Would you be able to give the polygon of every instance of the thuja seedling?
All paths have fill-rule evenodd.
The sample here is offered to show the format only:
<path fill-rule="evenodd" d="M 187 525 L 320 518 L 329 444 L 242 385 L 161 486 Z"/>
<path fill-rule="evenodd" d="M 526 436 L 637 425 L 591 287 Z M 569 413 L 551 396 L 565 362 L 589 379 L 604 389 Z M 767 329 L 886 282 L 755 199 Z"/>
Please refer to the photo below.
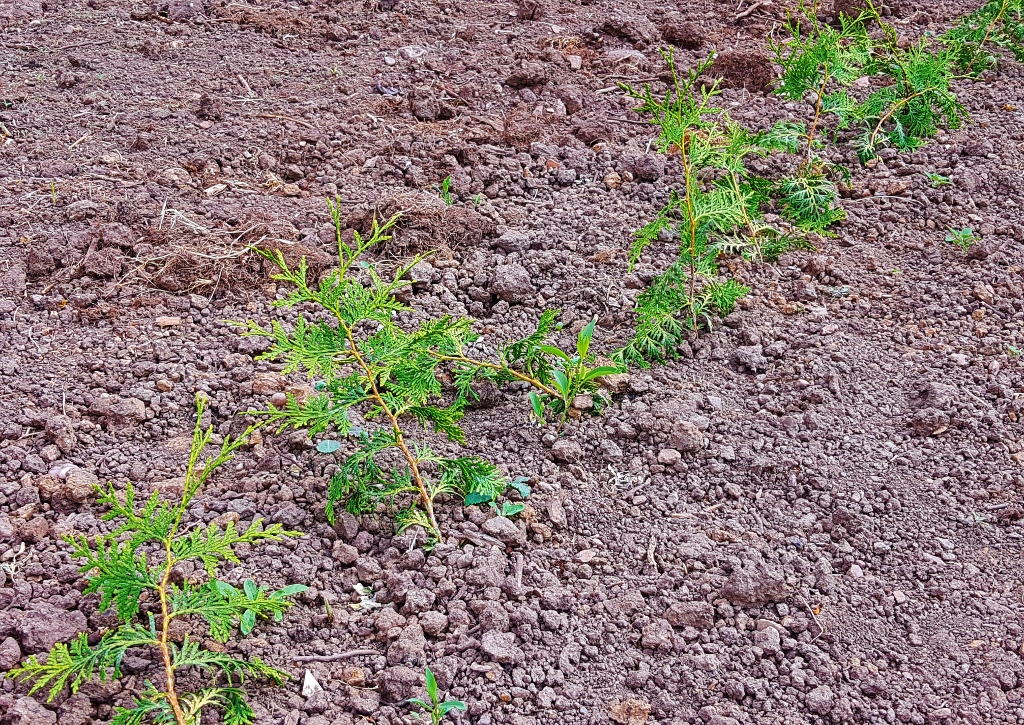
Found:
<path fill-rule="evenodd" d="M 960 19 L 959 23 L 940 37 L 941 42 L 945 45 L 958 69 L 968 76 L 976 77 L 984 71 L 995 67 L 998 61 L 995 49 L 1006 49 L 1019 61 L 1024 61 L 1024 0 L 989 0 L 976 11 Z"/>
<path fill-rule="evenodd" d="M 659 150 L 677 155 L 682 163 L 684 182 L 654 219 L 635 233 L 628 262 L 632 270 L 648 246 L 666 237 L 679 240 L 679 258 L 656 278 L 638 298 L 636 306 L 637 323 L 633 339 L 612 357 L 622 363 L 643 365 L 675 356 L 677 346 L 700 328 L 710 326 L 716 317 L 727 315 L 749 290 L 734 279 L 720 277 L 717 261 L 720 255 L 735 251 L 756 258 L 775 256 L 804 244 L 798 235 L 788 234 L 765 223 L 761 208 L 771 198 L 772 182 L 749 175 L 743 161 L 752 154 L 764 155 L 786 143 L 783 126 L 765 134 L 751 134 L 728 118 L 723 111 L 710 105 L 718 86 L 697 86 L 698 80 L 714 59 L 710 57 L 682 76 L 676 72 L 672 51 L 662 53 L 674 80 L 664 98 L 655 98 L 648 86 L 640 90 L 623 83 L 626 93 L 641 102 L 636 111 L 648 114 L 659 129 Z M 708 175 L 718 176 L 718 181 L 706 183 Z"/>
<path fill-rule="evenodd" d="M 813 97 L 813 116 L 808 127 L 804 122 L 782 122 L 770 132 L 781 148 L 804 157 L 792 177 L 782 179 L 777 185 L 783 215 L 802 230 L 826 235 L 829 227 L 845 218 L 845 212 L 837 206 L 835 179 L 841 178 L 848 183 L 850 174 L 847 170 L 818 156 L 816 152 L 822 148 L 823 123 L 828 116 L 835 119 L 835 132 L 847 128 L 857 116 L 858 103 L 848 90 L 853 81 L 868 72 L 872 64 L 871 42 L 861 15 L 853 19 L 841 14 L 838 29 L 820 21 L 815 11 L 801 3 L 799 15 L 789 14 L 784 28 L 786 35 L 784 40 L 769 39 L 769 46 L 782 70 L 782 74 L 774 89 L 775 94 L 792 101 Z"/>
<path fill-rule="evenodd" d="M 880 146 L 886 143 L 901 151 L 914 150 L 924 145 L 926 139 L 934 136 L 941 124 L 956 130 L 968 117 L 966 111 L 951 89 L 951 83 L 955 77 L 953 52 L 947 49 L 932 51 L 926 37 L 903 48 L 897 29 L 884 21 L 871 0 L 866 0 L 867 9 L 861 18 L 873 20 L 881 30 L 880 38 L 872 43 L 874 58 L 871 71 L 884 79 L 882 85 L 872 92 L 855 110 L 862 132 L 854 142 L 862 162 L 874 159 Z"/>
<path fill-rule="evenodd" d="M 305 585 L 292 585 L 272 592 L 246 579 L 242 591 L 216 578 L 218 565 L 225 561 L 240 563 L 235 550 L 239 545 L 255 545 L 299 535 L 276 524 L 264 528 L 259 518 L 241 532 L 230 522 L 225 527 L 188 521 L 190 504 L 214 471 L 232 459 L 236 450 L 246 443 L 252 427 L 237 439 L 224 438 L 215 457 L 200 460 L 213 435 L 212 427 L 203 430 L 197 419 L 181 496 L 172 501 L 155 491 L 144 503 L 136 502 L 136 489 L 129 483 L 121 495 L 112 486 L 97 488 L 100 503 L 110 508 L 102 519 L 117 522 L 111 532 L 93 538 L 71 534 L 66 538 L 88 581 L 84 594 L 99 592 L 101 612 L 113 606 L 120 624 L 104 632 L 91 645 L 89 633 L 82 633 L 69 644 L 57 643 L 43 662 L 33 655 L 9 676 L 32 683 L 29 694 L 45 689 L 51 701 L 67 687 L 74 693 L 87 681 L 121 677 L 121 664 L 128 650 L 154 648 L 159 652 L 164 677 L 156 685 L 148 681 L 131 708 L 116 708 L 112 725 L 138 725 L 147 721 L 162 725 L 198 725 L 206 709 L 220 709 L 227 725 L 246 725 L 255 719 L 241 686 L 246 677 L 262 676 L 279 685 L 290 676 L 252 656 L 242 659 L 208 648 L 186 635 L 180 645 L 171 640 L 171 625 L 176 619 L 205 619 L 211 639 L 226 644 L 237 625 L 243 634 L 251 632 L 259 619 L 271 617 L 279 621 L 293 596 L 307 590 Z M 207 581 L 176 584 L 170 580 L 176 565 L 191 561 L 200 562 Z M 208 687 L 183 693 L 177 682 L 180 671 L 194 668 L 209 675 Z M 197 417 L 201 421 L 206 399 L 197 397 Z"/>
<path fill-rule="evenodd" d="M 381 504 L 395 512 L 399 532 L 416 524 L 426 529 L 429 546 L 441 538 L 434 507 L 439 497 L 453 496 L 471 504 L 497 500 L 510 484 L 494 464 L 475 456 L 445 457 L 413 437 L 412 425 L 429 428 L 460 444 L 467 442 L 459 422 L 468 404 L 478 397 L 473 387 L 483 380 L 499 385 L 517 381 L 531 387 L 533 412 L 564 417 L 579 393 L 598 393 L 600 376 L 620 371 L 618 367 L 595 366 L 588 350 L 594 324 L 586 326 L 573 357 L 550 344 L 559 311 L 550 309 L 541 314 L 535 333 L 500 348 L 492 359 L 470 357 L 470 346 L 478 339 L 468 318 L 440 317 L 407 331 L 398 321 L 398 314 L 412 309 L 396 295 L 411 284 L 406 274 L 422 257 L 396 270 L 390 281 L 379 274 L 375 266 L 363 258 L 368 250 L 387 239 L 398 219 L 397 215 L 381 225 L 375 220 L 368 238 L 356 233 L 351 244 L 344 241 L 339 203 L 329 204 L 337 235 L 338 267 L 311 285 L 305 258 L 293 270 L 280 252 L 263 254 L 280 269 L 274 278 L 293 287 L 287 298 L 273 302 L 276 307 L 310 305 L 317 310 L 315 319 L 300 315 L 290 332 L 276 321 L 266 329 L 249 320 L 242 334 L 269 337 L 274 343 L 263 359 L 285 359 L 287 372 L 302 370 L 316 379 L 317 393 L 301 404 L 291 395 L 285 404 L 257 412 L 273 425 L 307 430 L 313 437 L 329 431 L 342 440 L 320 441 L 321 452 L 338 452 L 344 460 L 328 486 L 327 518 L 333 523 L 339 502 L 352 514 L 372 513 Z"/>
<path fill-rule="evenodd" d="M 951 180 L 947 177 L 934 172 L 925 172 L 926 175 L 930 182 L 932 187 L 936 188 L 948 186 L 951 184 Z"/>
<path fill-rule="evenodd" d="M 429 702 L 418 698 L 410 698 L 409 703 L 425 710 L 430 717 L 431 725 L 439 725 L 452 710 L 466 711 L 466 705 L 463 701 L 442 699 L 435 676 L 428 666 L 425 670 L 425 684 Z M 418 718 L 421 714 L 417 712 L 413 715 Z"/>
<path fill-rule="evenodd" d="M 949 228 L 944 240 L 957 246 L 966 254 L 972 245 L 978 241 L 978 237 L 973 232 L 972 227 L 966 227 L 962 229 Z"/>

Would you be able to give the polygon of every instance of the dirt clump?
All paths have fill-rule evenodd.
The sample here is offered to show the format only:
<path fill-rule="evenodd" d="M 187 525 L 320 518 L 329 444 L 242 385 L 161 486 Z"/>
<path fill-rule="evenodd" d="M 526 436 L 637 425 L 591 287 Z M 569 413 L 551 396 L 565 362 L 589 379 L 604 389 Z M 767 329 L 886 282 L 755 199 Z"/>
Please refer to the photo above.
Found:
<path fill-rule="evenodd" d="M 708 71 L 708 76 L 721 79 L 721 85 L 726 88 L 737 89 L 745 89 L 750 91 L 759 92 L 766 90 L 769 85 L 775 81 L 775 74 L 771 63 L 762 52 L 754 50 L 736 50 L 721 52 L 715 59 Z"/>

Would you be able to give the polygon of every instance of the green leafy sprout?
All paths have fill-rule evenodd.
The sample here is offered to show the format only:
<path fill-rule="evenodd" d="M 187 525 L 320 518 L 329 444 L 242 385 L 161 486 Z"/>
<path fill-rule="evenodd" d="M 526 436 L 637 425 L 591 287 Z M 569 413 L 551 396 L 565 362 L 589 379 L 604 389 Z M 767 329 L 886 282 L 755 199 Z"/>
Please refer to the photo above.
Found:
<path fill-rule="evenodd" d="M 466 711 L 466 703 L 458 700 L 443 700 L 439 692 L 437 681 L 431 670 L 428 666 L 425 670 L 425 685 L 429 702 L 419 698 L 411 698 L 407 701 L 412 705 L 420 707 L 429 714 L 431 725 L 439 725 L 452 710 Z M 419 717 L 419 713 L 415 713 L 415 717 Z"/>
<path fill-rule="evenodd" d="M 946 176 L 933 172 L 925 172 L 926 177 L 928 178 L 933 188 L 937 188 L 951 185 L 951 180 Z"/>
<path fill-rule="evenodd" d="M 957 229 L 950 227 L 944 240 L 957 246 L 966 254 L 969 250 L 971 246 L 979 240 L 971 227 L 966 227 L 961 229 Z"/>
<path fill-rule="evenodd" d="M 154 492 L 146 501 L 138 501 L 136 489 L 129 483 L 121 494 L 110 484 L 97 488 L 99 503 L 109 507 L 102 519 L 116 523 L 112 531 L 92 538 L 74 534 L 65 537 L 88 580 L 84 593 L 100 593 L 100 612 L 113 607 L 120 622 L 90 646 L 87 632 L 67 643 L 57 643 L 43 662 L 34 655 L 9 674 L 13 679 L 31 682 L 30 694 L 44 690 L 51 701 L 67 688 L 74 694 L 86 682 L 120 677 L 123 658 L 133 648 L 156 648 L 162 659 L 164 681 L 160 689 L 147 681 L 132 707 L 115 709 L 113 725 L 138 725 L 147 721 L 159 724 L 197 725 L 206 708 L 220 709 L 226 725 L 247 725 L 255 720 L 241 687 L 247 677 L 264 677 L 279 685 L 290 676 L 255 657 L 239 659 L 224 652 L 211 650 L 186 636 L 179 644 L 171 640 L 171 625 L 175 620 L 189 618 L 205 619 L 211 639 L 226 644 L 236 626 L 247 635 L 261 619 L 272 617 L 278 622 L 294 596 L 308 589 L 303 585 L 291 585 L 272 592 L 247 580 L 242 591 L 216 578 L 221 562 L 241 563 L 235 551 L 239 545 L 257 545 L 299 535 L 276 524 L 265 527 L 258 518 L 242 532 L 232 524 L 186 524 L 189 505 L 215 470 L 230 461 L 252 432 L 252 426 L 237 438 L 224 437 L 215 456 L 200 460 L 205 448 L 212 442 L 213 429 L 200 427 L 207 399 L 197 396 L 197 420 L 182 492 L 175 501 Z M 177 674 L 192 669 L 209 674 L 209 685 L 192 693 L 178 691 Z M 200 562 L 206 582 L 171 582 L 174 567 L 187 561 Z M 155 606 L 143 609 L 143 602 L 155 599 Z"/>
<path fill-rule="evenodd" d="M 450 206 L 455 203 L 450 190 L 452 179 L 450 175 L 443 179 L 440 185 L 434 185 L 434 186 L 443 202 L 448 206 Z"/>
<path fill-rule="evenodd" d="M 497 515 L 508 518 L 512 517 L 521 513 L 525 510 L 525 504 L 519 502 L 505 501 L 500 506 L 493 500 L 487 502 Z M 509 482 L 509 488 L 515 489 L 524 500 L 529 497 L 531 493 L 531 489 L 527 484 L 528 479 L 524 477 L 518 477 Z M 472 503 L 468 498 L 466 503 Z"/>
<path fill-rule="evenodd" d="M 406 273 L 424 258 L 418 256 L 386 278 L 363 255 L 387 238 L 400 217 L 373 224 L 369 237 L 356 233 L 351 244 L 343 240 L 339 203 L 328 203 L 337 232 L 338 265 L 313 286 L 305 259 L 292 269 L 279 251 L 262 253 L 279 268 L 274 278 L 292 286 L 290 295 L 273 303 L 277 307 L 309 306 L 317 310 L 315 318 L 300 314 L 290 331 L 276 320 L 266 329 L 251 321 L 241 324 L 243 334 L 270 338 L 274 343 L 262 358 L 286 361 L 285 372 L 300 370 L 317 379 L 317 393 L 301 403 L 289 395 L 285 404 L 253 412 L 279 428 L 306 429 L 312 437 L 330 431 L 338 440 L 320 441 L 317 450 L 342 456 L 340 467 L 328 486 L 327 518 L 333 523 L 339 502 L 353 515 L 375 512 L 380 504 L 395 514 L 399 532 L 420 525 L 427 533 L 429 547 L 442 537 L 435 513 L 435 501 L 451 495 L 469 504 L 497 500 L 509 484 L 495 464 L 475 456 L 444 457 L 409 435 L 413 424 L 464 445 L 467 437 L 459 424 L 468 406 L 478 398 L 478 384 L 524 383 L 534 393 L 530 398 L 534 414 L 554 413 L 564 419 L 578 393 L 598 393 L 601 376 L 621 370 L 614 366 L 595 366 L 589 351 L 593 323 L 582 331 L 574 357 L 563 352 L 550 341 L 557 328 L 557 309 L 541 313 L 536 331 L 521 340 L 502 346 L 488 359 L 469 355 L 478 338 L 471 319 L 443 316 L 408 330 L 399 323 L 399 314 L 413 310 L 397 296 L 412 284 Z"/>

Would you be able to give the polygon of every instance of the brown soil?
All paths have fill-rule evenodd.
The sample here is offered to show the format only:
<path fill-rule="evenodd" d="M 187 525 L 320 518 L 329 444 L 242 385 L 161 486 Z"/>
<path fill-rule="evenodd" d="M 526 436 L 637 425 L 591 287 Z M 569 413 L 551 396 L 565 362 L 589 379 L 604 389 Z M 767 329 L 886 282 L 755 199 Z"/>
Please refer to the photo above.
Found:
<path fill-rule="evenodd" d="M 1010 61 L 978 82 L 957 82 L 972 125 L 864 170 L 846 147 L 828 152 L 855 171 L 846 222 L 814 252 L 737 270 L 754 291 L 722 329 L 691 341 L 672 364 L 636 371 L 605 415 L 576 418 L 561 432 L 529 425 L 521 392 L 509 391 L 467 417 L 468 448 L 533 481 L 526 545 L 494 546 L 480 531 L 490 512 L 442 507 L 447 540 L 424 558 L 381 516 L 329 527 L 322 512 L 333 459 L 315 452 L 301 434 L 267 435 L 207 490 L 194 516 L 267 516 L 308 534 L 287 545 L 255 551 L 224 577 L 314 586 L 281 625 L 263 625 L 230 648 L 291 671 L 298 680 L 279 690 L 250 682 L 260 724 L 413 723 L 407 704 L 426 665 L 470 710 L 454 722 L 515 725 L 617 723 L 1008 723 L 1024 721 L 1022 545 L 1024 282 L 1021 67 Z M 327 265 L 336 239 L 322 198 L 338 194 L 347 230 L 365 229 L 374 212 L 408 211 L 386 259 L 437 249 L 410 299 L 425 314 L 471 314 L 491 345 L 525 333 L 545 305 L 563 308 L 564 341 L 596 314 L 598 349 L 611 350 L 628 338 L 637 291 L 673 258 L 671 244 L 657 245 L 635 274 L 625 271 L 630 234 L 664 203 L 682 170 L 651 152 L 652 130 L 614 86 L 622 79 L 664 90 L 659 47 L 670 41 L 683 68 L 716 48 L 729 83 L 720 100 L 736 119 L 756 129 L 808 110 L 766 95 L 765 37 L 786 15 L 779 0 L 733 21 L 750 3 L 686 0 L 670 8 L 656 2 L 217 0 L 110 1 L 0 0 L 0 373 L 0 563 L 26 544 L 14 573 L 0 577 L 0 670 L 46 648 L 48 637 L 111 626 L 73 565 L 61 533 L 101 531 L 100 508 L 65 491 L 47 474 L 62 463 L 149 490 L 181 476 L 196 390 L 208 392 L 222 434 L 242 426 L 240 412 L 267 404 L 279 366 L 253 360 L 261 348 L 224 321 L 295 319 L 268 304 L 282 293 L 247 245 L 262 244 Z M 34 710 L 11 680 L 1 682 L 0 723 L 14 725 L 101 723 L 159 668 L 141 654 L 125 664 L 126 678 Z M 939 32 L 966 8 L 959 3 L 905 0 L 892 8 L 901 33 Z M 983 240 L 966 256 L 942 240 L 947 227 L 973 227 Z M 298 663 L 294 657 L 370 647 L 381 653 L 336 663 Z M 359 581 L 373 588 L 382 609 L 353 610 Z M 308 701 L 298 693 L 307 667 L 326 690 Z M 432 187 L 451 175 L 456 205 L 445 208 Z M 924 172 L 947 175 L 952 185 L 934 188 Z"/>

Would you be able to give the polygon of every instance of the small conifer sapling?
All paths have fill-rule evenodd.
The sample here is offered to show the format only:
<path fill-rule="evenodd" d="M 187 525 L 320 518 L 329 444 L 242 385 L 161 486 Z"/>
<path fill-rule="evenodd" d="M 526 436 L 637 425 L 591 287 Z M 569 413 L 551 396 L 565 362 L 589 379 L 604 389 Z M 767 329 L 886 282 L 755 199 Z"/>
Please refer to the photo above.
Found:
<path fill-rule="evenodd" d="M 198 725 L 205 709 L 220 709 L 226 725 L 247 725 L 255 719 L 241 686 L 247 677 L 264 677 L 278 685 L 290 676 L 256 657 L 235 658 L 226 652 L 212 650 L 186 635 L 179 645 L 172 637 L 172 624 L 178 620 L 204 619 L 212 640 L 228 643 L 236 627 L 248 635 L 260 619 L 272 617 L 279 622 L 292 597 L 308 588 L 295 584 L 273 591 L 245 579 L 241 590 L 217 578 L 218 566 L 224 562 L 240 563 L 236 550 L 240 545 L 252 546 L 300 535 L 276 524 L 264 527 L 258 518 L 240 532 L 233 522 L 222 527 L 215 523 L 189 522 L 189 506 L 215 470 L 229 461 L 247 441 L 252 428 L 236 439 L 225 437 L 215 455 L 202 461 L 203 450 L 212 442 L 213 429 L 201 427 L 206 398 L 197 397 L 197 420 L 181 495 L 173 498 L 156 490 L 145 502 L 137 501 L 135 487 L 129 483 L 121 494 L 112 485 L 97 487 L 99 503 L 109 507 L 102 519 L 115 523 L 112 531 L 91 538 L 73 534 L 66 537 L 88 581 L 84 594 L 100 593 L 100 611 L 113 607 L 119 619 L 119 625 L 102 633 L 92 645 L 88 633 L 82 633 L 68 644 L 57 643 L 43 660 L 32 655 L 24 665 L 9 672 L 13 679 L 31 682 L 30 694 L 44 689 L 51 701 L 67 687 L 73 694 L 88 681 L 118 679 L 126 652 L 136 648 L 157 650 L 162 667 L 162 682 L 147 682 L 131 708 L 116 707 L 112 725 L 171 724 Z M 173 582 L 171 573 L 183 562 L 199 562 L 202 581 Z M 207 687 L 183 692 L 178 684 L 182 672 L 197 671 L 208 677 Z M 143 607 L 143 602 L 155 600 L 155 607 Z"/>

